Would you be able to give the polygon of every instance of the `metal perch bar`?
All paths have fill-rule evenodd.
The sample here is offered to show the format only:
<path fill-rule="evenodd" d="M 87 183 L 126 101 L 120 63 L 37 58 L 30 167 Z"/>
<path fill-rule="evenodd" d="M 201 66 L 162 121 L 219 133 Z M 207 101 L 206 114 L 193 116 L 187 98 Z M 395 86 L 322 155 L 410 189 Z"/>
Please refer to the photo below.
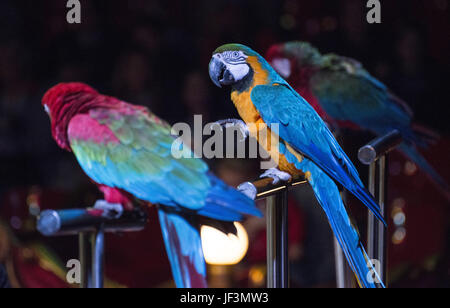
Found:
<path fill-rule="evenodd" d="M 79 241 L 79 260 L 81 264 L 81 288 L 102 288 L 104 279 L 104 232 L 125 232 L 140 231 L 145 227 L 147 219 L 147 214 L 142 210 L 138 209 L 131 211 L 124 211 L 120 218 L 111 219 L 102 216 L 103 211 L 96 209 L 69 209 L 67 210 L 46 210 L 42 212 L 38 218 L 37 225 L 37 230 L 46 236 L 74 235 L 78 233 Z"/>
<path fill-rule="evenodd" d="M 273 179 L 269 178 L 264 178 L 251 183 L 257 189 L 257 194 L 256 199 L 266 199 L 267 241 L 267 286 L 270 288 L 287 288 L 289 285 L 289 271 L 288 248 L 288 222 L 287 218 L 288 212 L 288 192 L 289 188 L 307 183 L 305 179 L 294 180 L 290 183 L 280 182 L 273 185 Z"/>
<path fill-rule="evenodd" d="M 370 165 L 383 156 L 387 154 L 396 147 L 402 142 L 402 137 L 399 131 L 394 130 L 383 136 L 378 137 L 359 149 L 358 154 L 358 158 L 362 163 L 366 165 Z"/>
<path fill-rule="evenodd" d="M 387 193 L 386 183 L 387 181 L 387 175 L 386 171 L 387 165 L 387 154 L 402 142 L 402 135 L 396 130 L 393 131 L 370 142 L 359 150 L 358 155 L 359 160 L 364 164 L 369 165 L 369 180 L 368 187 L 370 192 L 376 199 L 380 207 L 380 212 L 387 222 L 386 208 L 385 203 Z M 368 217 L 367 242 L 368 254 L 370 258 L 378 261 L 380 266 L 379 274 L 382 281 L 387 285 L 387 238 L 386 230 L 383 224 L 377 220 L 375 216 L 369 210 Z M 378 188 L 377 185 L 377 168 L 378 170 Z"/>
<path fill-rule="evenodd" d="M 69 209 L 65 210 L 43 210 L 39 216 L 37 223 L 37 228 L 43 235 L 48 236 L 74 235 L 83 232 L 96 232 L 101 225 L 103 227 L 105 232 L 128 232 L 141 230 L 146 225 L 147 216 L 145 212 L 141 210 L 124 211 L 120 218 L 114 219 L 107 218 L 102 216 L 102 211 L 97 209 Z"/>

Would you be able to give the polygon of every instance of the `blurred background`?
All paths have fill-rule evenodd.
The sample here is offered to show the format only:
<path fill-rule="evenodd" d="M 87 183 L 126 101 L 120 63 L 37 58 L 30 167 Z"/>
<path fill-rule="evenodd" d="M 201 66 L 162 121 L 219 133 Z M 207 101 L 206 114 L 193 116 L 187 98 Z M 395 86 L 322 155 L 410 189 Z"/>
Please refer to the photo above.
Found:
<path fill-rule="evenodd" d="M 360 60 L 371 73 L 384 82 L 414 109 L 417 121 L 441 133 L 441 141 L 424 155 L 449 182 L 450 176 L 450 140 L 448 78 L 450 71 L 450 0 L 411 0 L 381 1 L 382 23 L 370 25 L 366 22 L 366 1 L 298 0 L 219 0 L 211 1 L 81 0 L 82 23 L 69 25 L 66 21 L 66 1 L 1 0 L 0 8 L 0 263 L 5 264 L 12 285 L 18 287 L 70 287 L 65 281 L 65 264 L 68 259 L 77 258 L 77 238 L 42 238 L 35 230 L 35 217 L 41 209 L 90 206 L 101 196 L 84 175 L 72 155 L 61 150 L 51 138 L 49 121 L 40 104 L 41 97 L 48 88 L 61 81 L 80 81 L 88 83 L 102 92 L 136 104 L 145 105 L 172 124 L 180 121 L 192 123 L 194 114 L 202 114 L 204 122 L 237 116 L 227 92 L 216 88 L 209 80 L 207 69 L 212 50 L 226 42 L 244 43 L 263 54 L 272 44 L 290 40 L 309 40 L 323 52 L 333 52 Z M 388 204 L 392 219 L 401 214 L 400 224 L 389 222 L 389 273 L 391 287 L 450 287 L 450 251 L 449 204 L 414 165 L 394 152 L 390 158 Z M 308 188 L 301 188 L 290 195 L 289 231 L 292 286 L 301 287 L 335 286 L 332 232 Z M 150 210 L 150 221 L 146 230 L 138 233 L 108 235 L 106 257 L 107 286 L 140 287 L 173 286 L 156 215 Z M 211 267 L 211 277 L 227 275 L 211 283 L 237 287 L 260 287 L 265 285 L 265 224 L 263 220 L 250 220 L 245 223 L 250 242 L 247 256 L 237 266 Z M 217 174 L 232 185 L 256 178 L 260 172 L 257 160 L 222 160 L 209 162 Z M 373 137 L 368 133 L 349 133 L 343 144 L 355 164 L 357 149 Z M 366 214 L 358 202 L 349 201 L 350 207 L 364 235 Z M 359 165 L 363 179 L 367 170 Z"/>

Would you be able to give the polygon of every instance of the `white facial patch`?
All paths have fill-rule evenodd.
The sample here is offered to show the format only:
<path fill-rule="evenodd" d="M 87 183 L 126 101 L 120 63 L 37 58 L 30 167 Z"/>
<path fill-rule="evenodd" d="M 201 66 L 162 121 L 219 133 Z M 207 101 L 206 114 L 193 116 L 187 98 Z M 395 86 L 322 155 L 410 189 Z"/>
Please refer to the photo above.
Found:
<path fill-rule="evenodd" d="M 226 66 L 228 70 L 233 76 L 235 81 L 239 81 L 243 79 L 248 74 L 250 70 L 249 66 L 245 60 L 249 57 L 242 51 L 224 51 L 219 58 Z"/>
<path fill-rule="evenodd" d="M 249 72 L 250 69 L 248 65 L 246 64 L 228 64 L 227 67 L 229 71 L 233 76 L 235 81 L 239 81 L 243 79 Z"/>
<path fill-rule="evenodd" d="M 291 64 L 289 59 L 283 58 L 276 58 L 272 60 L 272 65 L 275 70 L 284 78 L 289 78 L 292 72 L 291 71 Z"/>
<path fill-rule="evenodd" d="M 47 114 L 50 114 L 50 111 L 48 106 L 46 105 L 48 104 L 44 104 L 44 109 Z"/>

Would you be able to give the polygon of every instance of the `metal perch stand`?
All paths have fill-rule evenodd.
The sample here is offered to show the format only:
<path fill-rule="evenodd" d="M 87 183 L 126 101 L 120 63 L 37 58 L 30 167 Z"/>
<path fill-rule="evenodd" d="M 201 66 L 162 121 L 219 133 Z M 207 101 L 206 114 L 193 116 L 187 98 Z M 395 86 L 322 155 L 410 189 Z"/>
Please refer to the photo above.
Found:
<path fill-rule="evenodd" d="M 386 208 L 385 204 L 386 200 L 387 192 L 386 184 L 388 175 L 386 171 L 387 167 L 387 154 L 402 142 L 402 135 L 396 130 L 391 132 L 372 141 L 361 148 L 358 153 L 359 160 L 364 164 L 369 165 L 369 177 L 368 186 L 369 190 L 380 206 L 380 211 L 387 222 Z M 379 261 L 379 274 L 382 281 L 387 285 L 387 240 L 385 226 L 369 211 L 368 216 L 367 242 L 368 254 L 371 259 Z M 378 171 L 378 183 L 377 180 L 377 169 Z"/>
<path fill-rule="evenodd" d="M 300 185 L 305 184 L 307 180 L 301 179 L 295 180 L 290 183 L 280 182 L 274 185 L 271 178 L 265 178 L 251 183 L 257 189 L 257 194 L 256 199 L 266 199 L 267 240 L 267 288 L 287 288 L 289 285 L 289 271 L 288 248 L 288 222 L 287 218 L 288 212 L 288 188 Z"/>
<path fill-rule="evenodd" d="M 289 284 L 288 238 L 288 224 L 287 220 L 288 210 L 288 204 L 287 200 L 289 188 L 305 184 L 307 180 L 303 179 L 294 180 L 292 183 L 279 183 L 274 185 L 271 178 L 265 178 L 251 183 L 257 190 L 256 200 L 267 198 L 266 202 L 267 236 L 267 287 L 272 288 L 287 288 Z M 358 157 L 361 162 L 370 165 L 369 182 L 369 191 L 375 196 L 376 176 L 375 171 L 377 163 L 379 168 L 378 195 L 377 200 L 381 208 L 382 215 L 386 216 L 385 210 L 386 180 L 387 176 L 386 171 L 386 157 L 389 152 L 402 142 L 401 134 L 395 130 L 370 142 L 359 150 Z M 375 216 L 369 213 L 368 242 L 368 253 L 370 258 L 376 259 L 380 262 L 381 270 L 380 276 L 383 281 L 386 281 L 386 237 L 385 229 L 382 223 L 377 223 Z M 340 250 L 339 246 L 335 247 L 337 256 L 336 263 L 336 273 L 340 287 L 350 285 L 346 276 L 346 263 Z"/>
<path fill-rule="evenodd" d="M 147 219 L 147 214 L 142 210 L 138 209 L 131 211 L 124 211 L 121 217 L 116 219 L 106 218 L 102 216 L 102 210 L 94 209 L 70 209 L 66 210 L 46 210 L 42 212 L 38 218 L 37 224 L 37 228 L 44 236 L 78 235 L 79 239 L 79 260 L 81 264 L 81 288 L 102 288 L 104 279 L 104 232 L 129 232 L 142 230 L 145 226 Z"/>
<path fill-rule="evenodd" d="M 120 218 L 116 219 L 105 218 L 101 216 L 101 210 L 93 209 L 71 209 L 69 210 L 46 210 L 41 213 L 38 219 L 37 228 L 44 236 L 78 235 L 80 260 L 82 268 L 81 287 L 86 288 L 102 288 L 103 284 L 104 232 L 126 232 L 142 230 L 146 224 L 147 216 L 143 210 L 125 211 Z M 288 234 L 288 192 L 289 188 L 305 184 L 306 179 L 298 179 L 288 183 L 281 182 L 274 185 L 272 178 L 264 178 L 251 183 L 257 190 L 256 199 L 266 199 L 267 223 L 267 287 L 272 288 L 287 288 L 289 284 Z M 376 191 L 376 164 L 379 170 L 378 193 L 377 200 L 381 208 L 382 215 L 386 216 L 385 210 L 386 154 L 403 141 L 398 131 L 394 131 L 374 140 L 360 149 L 358 155 L 359 160 L 365 164 L 370 165 L 369 178 L 369 190 L 374 196 Z M 368 231 L 368 253 L 370 258 L 379 260 L 381 267 L 381 279 L 386 282 L 386 235 L 384 226 L 369 212 Z M 345 272 L 343 259 L 336 263 L 336 273 L 340 276 Z"/>

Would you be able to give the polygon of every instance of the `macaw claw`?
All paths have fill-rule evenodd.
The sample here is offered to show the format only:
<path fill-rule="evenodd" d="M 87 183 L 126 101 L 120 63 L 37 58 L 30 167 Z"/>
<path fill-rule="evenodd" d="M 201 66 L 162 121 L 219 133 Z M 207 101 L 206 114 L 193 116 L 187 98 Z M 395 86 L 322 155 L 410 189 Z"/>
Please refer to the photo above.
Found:
<path fill-rule="evenodd" d="M 255 200 L 257 194 L 257 190 L 255 186 L 252 183 L 248 182 L 244 182 L 237 187 L 238 192 L 239 191 L 248 197 L 253 200 Z"/>
<path fill-rule="evenodd" d="M 225 128 L 233 127 L 237 126 L 242 136 L 240 140 L 241 142 L 246 140 L 245 139 L 249 136 L 249 129 L 246 123 L 243 121 L 239 119 L 223 119 L 225 120 L 221 120 L 214 122 Z"/>
<path fill-rule="evenodd" d="M 108 203 L 107 201 L 103 200 L 97 200 L 94 206 L 95 209 L 103 210 L 103 212 L 102 216 L 107 218 L 114 219 L 120 218 L 123 213 L 124 210 L 122 205 L 118 203 Z"/>
<path fill-rule="evenodd" d="M 281 181 L 287 182 L 291 179 L 291 175 L 289 173 L 278 170 L 280 169 L 275 168 L 271 168 L 267 170 L 262 174 L 261 174 L 260 178 L 272 178 L 273 180 L 273 184 L 276 184 Z"/>

